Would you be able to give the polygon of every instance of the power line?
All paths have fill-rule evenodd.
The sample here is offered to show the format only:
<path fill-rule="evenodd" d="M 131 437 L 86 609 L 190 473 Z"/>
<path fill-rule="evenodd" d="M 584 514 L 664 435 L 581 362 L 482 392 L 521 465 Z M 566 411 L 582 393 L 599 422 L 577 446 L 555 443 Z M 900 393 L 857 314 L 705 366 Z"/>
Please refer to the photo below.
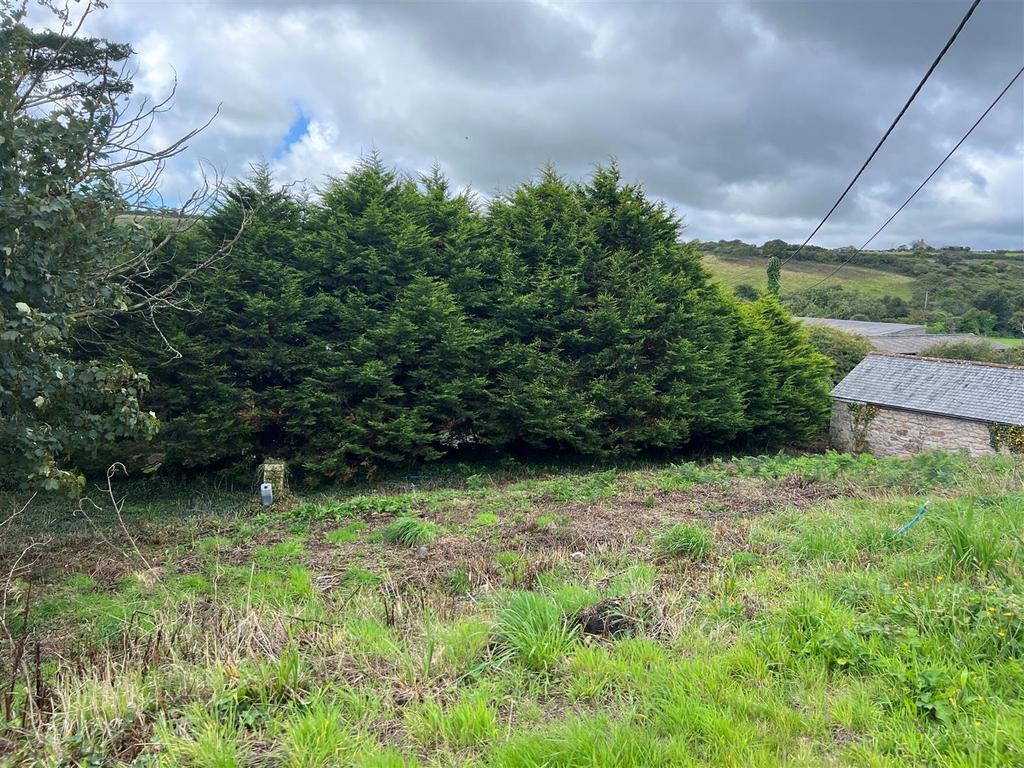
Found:
<path fill-rule="evenodd" d="M 794 253 L 782 262 L 783 265 L 800 253 L 800 252 L 820 229 L 852 188 L 906 112 L 943 57 L 950 48 L 982 0 L 973 0 L 971 5 L 950 37 L 912 93 L 905 104 L 853 178 L 822 220 Z"/>
<path fill-rule="evenodd" d="M 810 234 L 794 253 L 781 262 L 783 266 L 798 255 L 820 229 L 846 196 L 893 131 L 934 71 L 941 60 L 951 47 L 982 0 L 974 0 L 949 38 L 919 82 L 904 105 L 855 175 L 829 210 Z M 746 277 L 741 272 L 740 277 Z"/>
<path fill-rule="evenodd" d="M 849 264 L 875 239 L 914 198 L 937 173 L 966 140 L 1024 72 L 1024 67 L 1021 67 L 993 101 L 957 143 L 912 193 L 866 241 L 858 248 L 848 258 L 820 280 L 803 290 L 808 291 L 817 287 L 828 280 Z"/>

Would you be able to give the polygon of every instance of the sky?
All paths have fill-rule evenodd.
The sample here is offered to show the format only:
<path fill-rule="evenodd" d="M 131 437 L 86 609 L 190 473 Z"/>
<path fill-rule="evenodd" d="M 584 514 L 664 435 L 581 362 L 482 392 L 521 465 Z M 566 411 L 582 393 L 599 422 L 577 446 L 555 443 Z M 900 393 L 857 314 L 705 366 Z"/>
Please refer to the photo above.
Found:
<path fill-rule="evenodd" d="M 136 94 L 161 99 L 177 77 L 176 103 L 147 138 L 154 143 L 172 140 L 220 110 L 215 120 L 165 172 L 163 193 L 172 200 L 195 184 L 200 162 L 210 163 L 229 177 L 243 176 L 253 162 L 269 161 L 278 181 L 317 185 L 351 168 L 361 155 L 375 148 L 389 165 L 415 175 L 438 163 L 457 187 L 469 187 L 486 199 L 532 177 L 549 162 L 568 178 L 585 179 L 595 166 L 616 158 L 624 177 L 675 208 L 685 223 L 684 238 L 803 241 L 852 177 L 964 14 L 969 0 L 833 0 L 762 2 L 334 2 L 254 0 L 109 0 L 109 7 L 90 18 L 87 32 L 132 44 L 136 52 Z M 886 145 L 813 243 L 829 247 L 862 244 L 954 145 L 1024 62 L 1024 4 L 1016 0 L 984 0 Z M 1021 78 L 949 163 L 874 244 L 885 248 L 923 238 L 934 245 L 1024 249 L 1024 82 Z"/>

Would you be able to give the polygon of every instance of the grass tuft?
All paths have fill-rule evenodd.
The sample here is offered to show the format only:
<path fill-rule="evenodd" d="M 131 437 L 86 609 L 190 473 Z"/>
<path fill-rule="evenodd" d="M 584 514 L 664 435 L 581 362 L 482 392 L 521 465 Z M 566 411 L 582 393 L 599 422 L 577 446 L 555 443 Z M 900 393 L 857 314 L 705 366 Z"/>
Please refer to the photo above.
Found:
<path fill-rule="evenodd" d="M 344 720 L 340 710 L 323 701 L 317 701 L 306 709 L 287 721 L 282 741 L 286 758 L 285 765 L 289 768 L 321 768 L 325 766 L 338 764 L 346 751 L 351 748 L 354 740 L 351 732 Z"/>
<path fill-rule="evenodd" d="M 655 551 L 661 557 L 686 557 L 692 560 L 703 560 L 709 557 L 714 549 L 714 542 L 710 532 L 705 528 L 694 524 L 683 523 L 674 525 L 659 535 L 655 541 Z"/>
<path fill-rule="evenodd" d="M 962 508 L 935 519 L 944 537 L 948 561 L 953 569 L 985 573 L 1001 569 L 1009 555 L 1009 549 L 1003 541 L 1001 531 L 992 526 L 982 524 L 975 512 L 973 504 L 968 504 Z"/>
<path fill-rule="evenodd" d="M 450 706 L 443 708 L 434 701 L 427 701 L 410 711 L 407 720 L 410 730 L 418 741 L 427 746 L 445 746 L 455 749 L 462 749 L 489 741 L 498 734 L 497 715 L 484 694 L 478 693 L 474 695 L 464 695 Z"/>
<path fill-rule="evenodd" d="M 386 526 L 381 533 L 382 538 L 387 542 L 408 547 L 413 547 L 428 544 L 435 540 L 440 534 L 440 528 L 434 523 L 410 516 L 398 517 Z"/>
<path fill-rule="evenodd" d="M 534 592 L 519 592 L 514 594 L 500 615 L 495 633 L 497 642 L 504 655 L 520 663 L 528 669 L 540 672 L 547 672 L 563 658 L 578 636 L 578 628 L 571 626 L 557 604 L 552 598 Z"/>

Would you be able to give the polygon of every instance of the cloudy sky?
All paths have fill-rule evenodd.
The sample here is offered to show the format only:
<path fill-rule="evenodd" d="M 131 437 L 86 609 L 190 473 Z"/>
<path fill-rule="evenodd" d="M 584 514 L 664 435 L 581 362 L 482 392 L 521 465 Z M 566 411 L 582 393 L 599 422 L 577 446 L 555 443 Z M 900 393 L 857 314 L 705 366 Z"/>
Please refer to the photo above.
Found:
<path fill-rule="evenodd" d="M 204 121 L 220 104 L 220 116 L 166 175 L 166 193 L 173 197 L 189 183 L 200 159 L 236 176 L 261 157 L 270 161 L 280 181 L 321 182 L 325 175 L 343 173 L 363 152 L 376 147 L 389 163 L 413 173 L 439 163 L 454 181 L 487 196 L 527 178 L 550 161 L 569 177 L 584 178 L 595 164 L 617 157 L 625 176 L 674 206 L 685 217 L 687 238 L 801 241 L 827 210 L 903 103 L 965 11 L 969 0 L 831 0 L 767 2 L 335 2 L 252 0 L 109 0 L 109 8 L 92 19 L 89 32 L 132 43 L 138 53 L 136 86 L 139 94 L 161 97 L 178 75 L 177 103 L 152 138 L 170 138 Z M 911 109 L 850 196 L 813 242 L 828 246 L 860 244 L 941 159 L 1024 62 L 1024 4 L 1016 0 L 984 0 Z M 930 185 L 876 242 L 883 247 L 923 237 L 935 244 L 968 244 L 976 248 L 1024 246 L 1024 81 L 1023 77 Z"/>

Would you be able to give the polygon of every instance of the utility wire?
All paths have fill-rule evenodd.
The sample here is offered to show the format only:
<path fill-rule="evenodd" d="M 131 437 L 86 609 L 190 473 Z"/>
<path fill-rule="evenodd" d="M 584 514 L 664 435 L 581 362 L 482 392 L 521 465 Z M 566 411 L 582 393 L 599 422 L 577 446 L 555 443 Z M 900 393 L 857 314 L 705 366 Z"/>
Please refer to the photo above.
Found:
<path fill-rule="evenodd" d="M 828 274 L 804 290 L 808 291 L 817 287 L 831 278 L 856 258 L 914 198 L 937 173 L 959 148 L 1020 77 L 1024 72 L 1024 67 L 1021 67 L 994 100 L 957 143 L 911 194 L 868 239 L 847 258 Z"/>
<path fill-rule="evenodd" d="M 974 0 L 949 38 L 919 82 L 904 105 L 855 175 L 823 218 L 796 251 L 781 262 L 782 266 L 797 256 L 821 228 L 846 196 L 898 124 L 938 65 L 953 44 L 981 1 Z M 744 273 L 738 277 L 746 277 Z"/>
<path fill-rule="evenodd" d="M 829 210 L 824 217 L 796 251 L 782 262 L 783 265 L 795 257 L 817 233 L 849 192 L 906 112 L 943 57 L 951 47 L 979 4 L 982 0 L 974 0 L 945 45 L 939 53 L 898 114 L 843 192 Z"/>

